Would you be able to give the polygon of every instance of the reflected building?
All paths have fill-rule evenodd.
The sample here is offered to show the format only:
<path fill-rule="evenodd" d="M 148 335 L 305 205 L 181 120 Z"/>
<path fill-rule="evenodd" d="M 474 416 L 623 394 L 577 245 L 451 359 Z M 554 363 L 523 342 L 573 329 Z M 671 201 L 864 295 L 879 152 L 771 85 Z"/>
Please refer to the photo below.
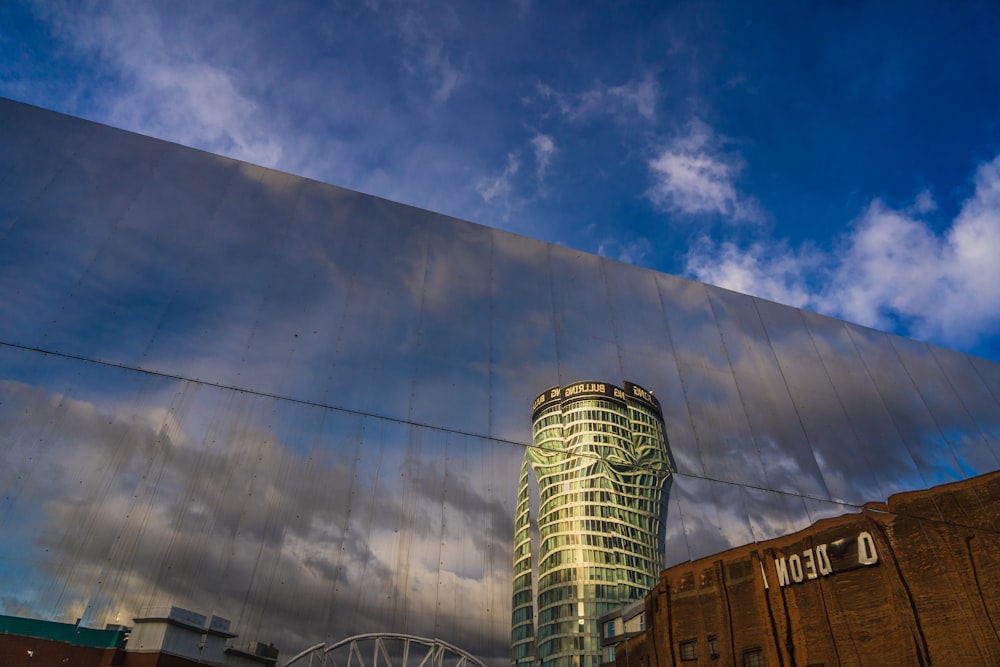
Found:
<path fill-rule="evenodd" d="M 651 392 L 628 381 L 623 388 L 604 382 L 580 382 L 563 387 L 554 387 L 539 395 L 533 403 L 532 446 L 526 449 L 519 479 L 515 525 L 512 619 L 512 663 L 575 667 L 597 665 L 601 659 L 597 619 L 612 608 L 640 599 L 656 584 L 661 558 L 666 502 L 672 465 L 666 439 L 661 407 Z M 537 487 L 537 524 L 532 523 L 532 489 Z"/>
<path fill-rule="evenodd" d="M 644 603 L 642 632 L 633 632 L 609 613 L 601 624 L 605 665 L 709 666 L 719 664 L 752 667 L 760 665 L 1000 665 L 1000 579 L 995 575 L 1000 568 L 1000 473 L 996 472 L 926 490 L 899 493 L 884 502 L 868 502 L 860 512 L 825 518 L 804 529 L 774 539 L 746 545 L 665 569 Z"/>

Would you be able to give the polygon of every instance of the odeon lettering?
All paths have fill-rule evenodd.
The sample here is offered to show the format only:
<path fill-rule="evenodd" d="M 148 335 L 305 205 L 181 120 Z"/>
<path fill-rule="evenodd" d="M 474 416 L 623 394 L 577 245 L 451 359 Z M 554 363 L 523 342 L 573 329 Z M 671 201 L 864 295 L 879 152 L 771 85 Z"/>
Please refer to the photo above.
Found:
<path fill-rule="evenodd" d="M 828 544 L 822 544 L 795 554 L 774 558 L 774 566 L 779 586 L 784 587 L 797 583 L 831 575 L 834 571 L 829 555 Z M 858 534 L 857 541 L 857 564 L 863 566 L 869 566 L 878 563 L 878 556 L 873 539 L 869 532 L 863 531 Z M 768 588 L 768 581 L 762 563 L 761 572 L 763 579 L 764 587 Z"/>

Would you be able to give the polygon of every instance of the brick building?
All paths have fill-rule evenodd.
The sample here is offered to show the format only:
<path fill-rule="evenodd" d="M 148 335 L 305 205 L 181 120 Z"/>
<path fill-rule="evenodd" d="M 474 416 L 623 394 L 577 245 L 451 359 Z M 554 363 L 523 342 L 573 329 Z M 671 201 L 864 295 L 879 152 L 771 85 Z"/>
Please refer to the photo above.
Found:
<path fill-rule="evenodd" d="M 801 531 L 764 542 L 747 545 L 661 571 L 660 581 L 645 599 L 645 632 L 619 643 L 614 654 L 619 667 L 684 667 L 698 665 L 775 666 L 886 665 L 1000 665 L 1000 471 L 927 490 L 896 494 L 886 503 L 868 503 L 861 512 L 821 520 Z"/>

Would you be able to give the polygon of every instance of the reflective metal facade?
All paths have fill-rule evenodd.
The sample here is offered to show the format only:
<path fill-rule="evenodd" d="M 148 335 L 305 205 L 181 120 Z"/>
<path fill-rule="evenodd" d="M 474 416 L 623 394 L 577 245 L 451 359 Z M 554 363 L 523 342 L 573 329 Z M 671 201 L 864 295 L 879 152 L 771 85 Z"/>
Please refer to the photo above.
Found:
<path fill-rule="evenodd" d="M 627 381 L 623 388 L 604 382 L 580 382 L 549 389 L 534 400 L 532 420 L 533 446 L 525 450 L 519 487 L 515 525 L 512 639 L 512 663 L 567 667 L 598 666 L 601 654 L 598 618 L 617 606 L 640 600 L 658 582 L 662 544 L 661 519 L 666 509 L 665 488 L 672 467 L 660 407 L 652 392 Z M 537 546 L 531 544 L 529 468 L 538 490 Z"/>
<path fill-rule="evenodd" d="M 437 637 L 495 665 L 510 665 L 514 541 L 521 462 L 532 451 L 531 404 L 540 389 L 592 378 L 622 387 L 626 379 L 657 392 L 674 460 L 662 551 L 668 567 L 788 534 L 899 492 L 929 488 L 1000 469 L 1000 368 L 996 363 L 680 278 L 669 276 L 12 102 L 0 101 L 0 524 L 0 586 L 5 614 L 103 625 L 130 622 L 144 607 L 174 606 L 229 618 L 242 641 L 274 642 L 285 656 L 368 631 Z M 944 515 L 929 503 L 908 520 L 938 523 Z M 655 472 L 637 460 L 638 473 Z"/>

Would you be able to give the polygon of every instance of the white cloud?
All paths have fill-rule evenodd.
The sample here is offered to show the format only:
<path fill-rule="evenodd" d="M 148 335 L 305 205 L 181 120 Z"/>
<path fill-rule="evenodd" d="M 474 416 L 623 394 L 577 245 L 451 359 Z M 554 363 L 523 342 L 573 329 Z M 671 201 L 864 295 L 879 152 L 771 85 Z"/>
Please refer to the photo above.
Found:
<path fill-rule="evenodd" d="M 607 89 L 607 95 L 612 99 L 619 100 L 623 108 L 634 108 L 635 112 L 645 119 L 650 122 L 655 121 L 656 103 L 659 92 L 657 81 L 649 74 L 648 74 L 638 81 L 632 81 L 622 85 L 613 87 Z"/>
<path fill-rule="evenodd" d="M 652 247 L 650 241 L 643 237 L 627 242 L 621 242 L 613 238 L 608 238 L 600 243 L 597 250 L 597 254 L 606 257 L 610 257 L 629 264 L 640 264 L 651 251 Z"/>
<path fill-rule="evenodd" d="M 506 165 L 499 175 L 480 178 L 474 188 L 485 204 L 500 204 L 505 211 L 504 216 L 509 215 L 512 208 L 523 203 L 524 195 L 519 196 L 516 192 L 518 185 L 532 187 L 525 182 L 524 176 L 518 176 L 521 171 L 522 155 L 527 150 L 523 147 L 508 152 Z M 535 191 L 541 191 L 544 187 L 544 180 L 551 161 L 557 150 L 555 143 L 551 136 L 543 133 L 536 133 L 529 142 L 535 165 L 535 175 L 538 181 L 534 185 Z"/>
<path fill-rule="evenodd" d="M 719 215 L 731 221 L 758 221 L 763 217 L 757 202 L 736 190 L 735 181 L 744 166 L 738 156 L 723 152 L 718 145 L 719 141 L 711 129 L 701 121 L 696 120 L 690 123 L 687 134 L 676 139 L 648 163 L 655 181 L 647 193 L 651 201 L 664 209 L 692 215 Z"/>
<path fill-rule="evenodd" d="M 551 136 L 539 133 L 534 136 L 531 141 L 535 159 L 537 176 L 540 182 L 544 180 L 545 174 L 553 156 L 556 152 L 555 144 Z"/>
<path fill-rule="evenodd" d="M 538 91 L 542 99 L 553 102 L 558 112 L 569 121 L 581 121 L 597 116 L 611 116 L 623 122 L 636 114 L 649 123 L 655 120 L 657 99 L 660 93 L 657 81 L 649 72 L 640 79 L 635 79 L 617 86 L 608 86 L 598 81 L 591 89 L 576 93 L 562 93 L 544 84 L 538 84 Z"/>
<path fill-rule="evenodd" d="M 890 327 L 889 315 L 893 313 L 922 319 L 928 315 L 926 300 L 943 287 L 947 277 L 949 263 L 945 256 L 946 240 L 936 237 L 925 223 L 902 212 L 892 210 L 876 199 L 863 213 L 847 243 L 845 251 L 833 272 L 831 286 L 816 299 L 820 306 L 838 313 L 851 320 L 880 327 Z"/>
<path fill-rule="evenodd" d="M 476 185 L 476 190 L 485 202 L 489 203 L 498 198 L 505 199 L 509 197 L 513 189 L 512 180 L 519 170 L 520 166 L 520 160 L 516 152 L 510 152 L 507 156 L 507 163 L 502 173 L 494 178 L 484 178 Z"/>
<path fill-rule="evenodd" d="M 231 71 L 212 64 L 202 57 L 191 41 L 180 43 L 177 36 L 165 37 L 159 15 L 148 6 L 119 2 L 74 5 L 58 3 L 39 3 L 38 10 L 50 23 L 56 32 L 83 54 L 103 60 L 125 83 L 114 88 L 108 101 L 108 122 L 118 126 L 267 166 L 277 165 L 282 157 L 282 144 L 266 130 L 254 104 L 242 91 Z"/>
<path fill-rule="evenodd" d="M 424 84 L 429 87 L 432 101 L 435 105 L 444 104 L 464 81 L 466 77 L 463 70 L 453 64 L 451 54 L 446 46 L 443 35 L 460 29 L 460 23 L 452 8 L 445 6 L 426 6 L 414 7 L 407 3 L 399 3 L 393 8 L 396 18 L 396 25 L 404 47 L 401 63 L 405 70 L 423 79 Z"/>
<path fill-rule="evenodd" d="M 803 277 L 821 269 L 823 257 L 807 251 L 795 252 L 780 244 L 755 243 L 744 249 L 734 243 L 726 242 L 717 245 L 707 237 L 702 237 L 693 247 L 686 257 L 685 273 L 705 282 L 782 303 L 799 307 L 812 306 L 812 296 Z"/>
<path fill-rule="evenodd" d="M 700 280 L 792 305 L 804 307 L 874 327 L 894 329 L 894 322 L 901 321 L 911 335 L 946 344 L 965 345 L 995 333 L 1000 325 L 1000 223 L 1000 156 L 976 170 L 974 194 L 965 201 L 949 228 L 939 235 L 919 215 L 935 209 L 930 194 L 920 193 L 912 206 L 896 211 L 876 199 L 863 212 L 836 252 L 822 253 L 805 248 L 797 251 L 779 243 L 757 243 L 745 248 L 703 240 L 687 255 L 686 272 Z"/>

